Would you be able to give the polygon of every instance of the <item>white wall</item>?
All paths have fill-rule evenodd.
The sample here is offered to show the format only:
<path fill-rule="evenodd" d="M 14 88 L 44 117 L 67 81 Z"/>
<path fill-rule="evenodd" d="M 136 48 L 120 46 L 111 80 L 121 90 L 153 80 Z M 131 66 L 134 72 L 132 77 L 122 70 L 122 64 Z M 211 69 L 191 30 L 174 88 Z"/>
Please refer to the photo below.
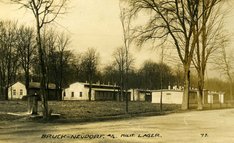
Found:
<path fill-rule="evenodd" d="M 62 94 L 63 94 L 63 100 L 89 100 L 88 95 L 89 88 L 84 86 L 86 84 L 84 83 L 77 82 L 72 84 L 68 87 L 70 88 L 65 89 Z M 113 89 L 108 89 L 96 87 L 95 86 L 92 88 L 91 95 L 91 100 L 95 100 L 95 91 L 108 91 L 113 92 L 117 90 Z M 74 92 L 74 97 L 72 97 L 72 92 Z M 82 97 L 80 97 L 80 92 L 82 92 Z M 66 95 L 65 97 L 64 95 L 64 91 Z"/>
<path fill-rule="evenodd" d="M 64 96 L 64 100 L 88 100 L 88 91 L 84 86 L 83 84 L 77 82 L 72 84 L 68 87 L 70 88 L 65 89 L 65 92 L 66 96 Z M 74 93 L 74 97 L 72 97 L 72 92 Z M 82 91 L 82 95 L 80 98 L 80 94 Z"/>
<path fill-rule="evenodd" d="M 182 104 L 183 92 L 184 91 L 178 90 L 163 90 L 162 98 L 162 102 L 164 103 L 171 104 Z M 219 103 L 224 103 L 224 94 L 222 93 L 217 94 L 209 93 L 207 97 L 207 102 L 211 104 L 215 103 L 214 102 L 214 96 L 219 96 Z M 160 101 L 161 91 L 159 90 L 155 90 L 157 91 L 152 91 L 152 103 L 160 103 Z"/>
<path fill-rule="evenodd" d="M 8 98 L 9 100 L 14 99 L 22 99 L 22 97 L 27 95 L 27 93 L 25 85 L 19 82 L 16 83 L 9 87 L 8 92 Z M 19 91 L 22 90 L 22 92 Z"/>
<path fill-rule="evenodd" d="M 224 103 L 224 93 L 219 93 L 219 101 L 220 103 Z"/>
<path fill-rule="evenodd" d="M 209 94 L 208 95 L 208 103 L 211 104 L 213 103 L 213 95 Z"/>
<path fill-rule="evenodd" d="M 162 94 L 162 103 L 171 104 L 182 104 L 183 91 L 167 90 L 166 91 L 164 90 Z M 158 91 L 152 91 L 152 103 L 160 103 L 160 101 L 161 91 L 157 90 Z"/>
<path fill-rule="evenodd" d="M 216 96 L 218 96 L 219 100 L 218 102 L 220 103 L 224 103 L 224 93 L 209 93 L 208 96 L 208 102 L 209 104 L 213 104 L 214 102 L 214 96 L 218 97 Z M 217 101 L 216 100 L 216 102 L 217 102 Z"/>

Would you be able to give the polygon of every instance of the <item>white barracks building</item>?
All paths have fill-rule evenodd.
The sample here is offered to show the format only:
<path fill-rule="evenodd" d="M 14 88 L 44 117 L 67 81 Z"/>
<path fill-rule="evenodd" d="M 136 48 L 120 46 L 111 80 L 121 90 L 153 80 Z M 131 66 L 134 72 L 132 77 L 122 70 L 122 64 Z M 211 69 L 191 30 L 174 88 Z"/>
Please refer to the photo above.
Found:
<path fill-rule="evenodd" d="M 118 100 L 119 96 L 118 91 L 119 93 L 119 86 L 113 85 L 96 84 L 92 84 L 91 96 L 91 100 L 103 101 L 101 100 L 109 101 L 107 100 L 113 101 Z M 87 83 L 76 82 L 76 83 L 71 84 L 69 87 L 64 90 L 62 94 L 63 94 L 63 100 L 89 100 L 88 91 L 89 93 L 89 84 Z"/>

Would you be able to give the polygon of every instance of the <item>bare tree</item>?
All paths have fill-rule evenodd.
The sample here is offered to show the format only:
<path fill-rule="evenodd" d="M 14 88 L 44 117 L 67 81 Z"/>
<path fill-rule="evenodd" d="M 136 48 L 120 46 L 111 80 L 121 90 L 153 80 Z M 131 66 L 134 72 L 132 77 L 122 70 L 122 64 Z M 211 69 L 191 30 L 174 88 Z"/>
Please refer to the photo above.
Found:
<path fill-rule="evenodd" d="M 183 80 L 183 72 L 181 68 L 181 65 L 179 64 L 177 64 L 175 71 L 174 69 L 176 81 L 176 86 L 178 87 L 182 86 Z"/>
<path fill-rule="evenodd" d="M 116 68 L 117 66 L 116 67 L 116 62 L 114 61 L 112 62 L 107 65 L 106 64 L 102 71 L 102 80 L 104 83 L 108 83 L 109 82 L 113 84 L 114 84 L 118 83 L 119 79 L 118 73 L 118 69 Z"/>
<path fill-rule="evenodd" d="M 126 56 L 126 49 L 123 47 L 119 47 L 114 51 L 113 56 L 115 60 L 114 62 L 117 67 L 116 68 L 118 72 L 119 77 L 120 93 L 120 97 L 118 97 L 119 102 L 124 100 L 124 96 L 125 94 L 125 100 L 129 100 L 127 96 L 129 96 L 126 89 L 128 88 L 127 82 L 127 78 L 125 77 L 129 76 L 127 74 L 127 70 L 129 73 L 129 71 L 132 67 L 134 60 L 130 53 L 128 53 L 127 59 Z M 126 111 L 127 113 L 128 111 L 128 106 L 126 102 Z M 127 102 L 129 101 L 125 101 Z"/>
<path fill-rule="evenodd" d="M 32 70 L 32 66 L 35 59 L 36 53 L 36 46 L 34 31 L 33 29 L 29 27 L 21 26 L 18 31 L 17 37 L 18 35 L 17 42 L 17 50 L 19 54 L 20 64 L 24 72 L 25 81 L 25 85 L 27 90 L 28 91 L 30 79 L 30 70 Z"/>
<path fill-rule="evenodd" d="M 45 60 L 45 54 L 43 48 L 41 34 L 42 28 L 46 25 L 51 23 L 54 22 L 57 17 L 65 12 L 67 6 L 68 0 L 20 0 L 10 0 L 13 2 L 18 4 L 27 9 L 31 10 L 31 11 L 34 16 L 36 25 L 37 45 L 39 55 L 40 75 L 41 84 L 40 85 L 40 91 L 42 102 L 43 115 L 44 119 L 49 117 L 48 108 L 48 101 L 47 97 L 45 93 L 46 83 L 46 72 L 45 63 L 44 58 Z"/>
<path fill-rule="evenodd" d="M 215 53 L 215 52 L 219 47 L 218 43 L 220 42 L 220 35 L 223 31 L 223 18 L 224 14 L 222 12 L 221 14 L 222 3 L 219 4 L 217 3 L 222 1 L 220 0 L 211 0 L 207 1 L 205 0 L 201 0 L 201 5 L 199 9 L 199 12 L 202 17 L 196 24 L 196 29 L 198 32 L 200 28 L 202 32 L 199 36 L 196 45 L 197 47 L 195 50 L 194 56 L 193 63 L 197 71 L 198 79 L 198 109 L 202 111 L 202 101 L 204 85 L 204 80 L 205 72 L 207 65 L 207 63 L 211 55 Z"/>
<path fill-rule="evenodd" d="M 142 11 L 149 12 L 150 16 L 148 22 L 144 26 L 136 28 L 136 35 L 138 44 L 141 45 L 147 41 L 151 41 L 155 42 L 155 40 L 159 39 L 163 42 L 160 44 L 162 44 L 168 41 L 171 42 L 176 49 L 181 62 L 182 62 L 184 71 L 184 94 L 181 108 L 184 110 L 188 109 L 189 84 L 190 74 L 189 76 L 190 71 L 190 67 L 193 56 L 198 38 L 202 31 L 203 27 L 196 29 L 196 25 L 200 18 L 202 17 L 203 13 L 199 13 L 199 8 L 201 1 L 199 0 L 187 1 L 189 0 L 174 0 L 170 1 L 166 0 L 157 1 L 153 0 L 132 0 L 127 3 L 129 3 L 131 12 L 136 15 Z M 212 4 L 214 5 L 220 0 L 217 0 Z"/>
<path fill-rule="evenodd" d="M 7 21 L 1 21 L 0 24 L 0 80 L 1 94 L 5 96 L 4 97 L 7 101 L 8 97 L 8 89 L 11 84 L 15 81 L 17 71 L 19 66 L 17 48 L 16 49 L 17 33 L 17 25 L 15 22 Z"/>
<path fill-rule="evenodd" d="M 50 30 L 45 30 L 43 31 L 42 40 L 42 44 L 44 48 L 43 51 L 44 49 L 43 53 L 45 54 L 44 56 L 44 60 L 46 72 L 45 82 L 46 84 L 46 94 L 48 95 L 50 94 L 48 88 L 49 84 L 51 83 L 55 83 L 56 87 L 55 97 L 51 97 L 54 99 L 58 99 L 58 90 L 59 72 L 59 55 L 57 50 L 58 36 L 54 29 L 48 29 Z"/>
<path fill-rule="evenodd" d="M 52 82 L 53 77 L 54 78 L 58 78 L 57 76 L 57 72 L 55 75 L 53 71 L 57 71 L 57 67 L 56 67 L 58 62 L 57 61 L 57 57 L 55 56 L 56 50 L 56 46 L 57 36 L 54 30 L 50 29 L 51 30 L 45 30 L 44 28 L 42 36 L 42 42 L 44 57 L 44 64 L 46 72 L 45 81 L 45 85 L 46 89 L 50 82 Z"/>
<path fill-rule="evenodd" d="M 129 72 L 131 70 L 134 62 L 134 59 L 130 53 L 128 53 L 128 61 L 126 58 L 126 51 L 124 47 L 119 47 L 114 51 L 113 56 L 115 60 L 114 63 L 115 66 L 116 64 L 116 71 L 117 71 L 119 76 L 119 80 L 118 82 L 120 86 L 120 94 L 118 98 L 117 96 L 117 100 L 121 101 L 128 100 L 130 98 L 125 96 L 129 96 L 127 90 L 125 89 L 128 89 L 127 77 L 129 73 L 126 72 Z M 126 112 L 128 112 L 128 106 L 127 102 L 129 101 L 126 101 Z"/>
<path fill-rule="evenodd" d="M 163 109 L 163 105 L 162 101 L 163 99 L 162 94 L 163 96 L 163 90 L 162 92 L 163 88 L 163 77 L 164 75 L 162 66 L 160 68 L 160 91 L 161 89 L 160 93 L 161 91 L 160 96 L 160 110 L 162 113 Z M 164 58 L 164 49 L 165 48 L 161 47 L 161 62 L 160 60 L 161 66 L 162 64 L 163 66 Z"/>
<path fill-rule="evenodd" d="M 219 55 L 217 55 L 214 61 L 215 65 L 215 69 L 218 69 L 222 74 L 226 75 L 229 82 L 229 91 L 230 99 L 233 103 L 233 83 L 234 65 L 233 51 L 227 51 L 227 48 L 226 50 L 229 41 L 227 37 L 226 36 L 222 36 L 227 38 L 223 38 L 221 43 L 220 44 Z"/>
<path fill-rule="evenodd" d="M 128 88 L 129 88 L 128 84 L 128 80 L 129 68 L 132 61 L 129 58 L 129 53 L 130 47 L 132 40 L 131 34 L 130 32 L 131 28 L 130 30 L 132 16 L 122 4 L 120 0 L 119 4 L 120 10 L 120 19 L 123 32 L 123 45 L 125 52 L 124 51 L 125 57 L 126 66 L 125 71 L 125 81 L 124 79 L 125 85 L 125 89 L 126 111 L 128 114 L 128 103 L 129 99 L 128 94 Z"/>
<path fill-rule="evenodd" d="M 169 66 L 164 63 L 157 63 L 150 60 L 148 60 L 144 62 L 143 66 L 139 69 L 138 74 L 139 72 L 139 77 L 138 81 L 141 81 L 141 88 L 153 90 L 158 89 L 164 89 L 168 87 L 168 85 L 170 82 L 173 83 L 173 79 L 174 79 L 172 72 L 172 71 Z"/>
<path fill-rule="evenodd" d="M 56 86 L 56 95 L 58 100 L 61 100 L 61 92 L 63 84 L 63 80 L 64 66 L 69 61 L 67 61 L 70 55 L 68 50 L 67 49 L 69 42 L 69 38 L 63 33 L 60 34 L 55 32 L 55 31 L 51 29 L 49 30 L 44 32 L 43 40 L 43 44 L 45 52 L 45 64 L 47 72 L 48 73 L 46 79 L 47 77 L 47 84 L 48 86 L 49 82 L 54 82 Z"/>
<path fill-rule="evenodd" d="M 120 81 L 119 79 L 120 90 L 120 94 L 118 98 L 117 96 L 117 100 L 121 101 L 123 97 L 124 91 L 124 80 L 125 66 L 126 62 L 125 64 L 125 53 L 124 48 L 120 47 L 121 48 L 117 48 L 113 55 L 114 55 L 115 61 L 117 66 L 118 66 L 117 70 L 118 69 Z"/>
<path fill-rule="evenodd" d="M 72 69 L 73 69 L 73 82 L 78 81 L 83 81 L 84 76 L 82 76 L 82 55 L 80 54 L 75 54 L 77 55 L 72 55 L 74 56 L 70 58 L 72 59 L 70 64 Z"/>
<path fill-rule="evenodd" d="M 67 48 L 69 45 L 70 40 L 68 36 L 67 36 L 63 33 L 58 36 L 57 46 L 59 63 L 58 65 L 59 79 L 58 81 L 57 88 L 59 91 L 59 95 L 61 95 L 62 91 L 63 84 L 64 80 L 63 76 L 64 74 L 64 66 L 68 61 L 70 57 L 70 53 L 67 49 Z M 61 97 L 58 99 L 61 100 Z"/>
<path fill-rule="evenodd" d="M 97 69 L 98 65 L 99 56 L 97 52 L 94 48 L 89 48 L 85 54 L 83 56 L 81 65 L 82 65 L 84 73 L 86 73 L 86 76 L 88 80 L 89 86 L 89 90 L 88 95 L 89 101 L 91 101 L 92 87 L 93 82 L 95 74 L 97 73 Z"/>
<path fill-rule="evenodd" d="M 225 94 L 229 92 L 230 88 L 229 90 L 229 86 L 230 84 L 229 83 L 225 81 L 225 79 L 214 77 L 216 78 L 210 78 L 206 80 L 205 84 L 205 88 L 210 90 L 213 91 L 221 91 L 225 92 Z"/>

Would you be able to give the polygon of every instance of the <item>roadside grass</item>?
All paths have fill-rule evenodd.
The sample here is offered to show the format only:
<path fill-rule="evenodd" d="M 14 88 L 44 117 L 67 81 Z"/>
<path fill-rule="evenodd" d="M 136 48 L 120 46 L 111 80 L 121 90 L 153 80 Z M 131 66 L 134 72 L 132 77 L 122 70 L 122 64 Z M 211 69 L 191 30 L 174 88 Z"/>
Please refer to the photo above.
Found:
<path fill-rule="evenodd" d="M 81 121 L 91 121 L 122 118 L 137 116 L 160 115 L 169 113 L 178 112 L 185 112 L 180 110 L 181 105 L 175 104 L 163 104 L 163 110 L 164 111 L 160 112 L 160 104 L 153 103 L 147 102 L 129 102 L 129 111 L 130 112 L 126 113 L 126 102 L 106 101 L 49 101 L 49 108 L 53 113 L 61 115 L 59 120 L 64 122 Z M 23 118 L 28 117 L 27 112 L 27 101 L 0 101 L 0 121 L 11 121 Z M 223 109 L 229 108 L 233 108 L 233 104 L 204 104 L 204 110 Z M 197 104 L 190 104 L 190 110 L 196 110 Z M 38 112 L 41 113 L 42 111 L 41 104 L 39 101 L 38 106 Z M 14 115 L 14 114 L 18 114 L 18 116 Z M 14 113 L 10 115 L 9 113 Z M 22 116 L 20 115 L 25 114 Z"/>
<path fill-rule="evenodd" d="M 60 114 L 62 116 L 59 118 L 69 121 L 76 121 L 74 120 L 83 121 L 88 121 L 98 119 L 105 119 L 119 117 L 136 116 L 142 114 L 151 114 L 155 115 L 159 114 L 160 116 L 160 105 L 147 102 L 129 102 L 129 111 L 127 115 L 126 112 L 126 106 L 125 102 L 105 101 L 53 101 L 49 101 L 49 107 L 51 111 L 52 109 L 52 113 Z M 0 101 L 0 121 L 9 120 L 15 120 L 21 118 L 18 116 L 14 117 L 13 115 L 9 115 L 8 113 L 16 113 L 27 112 L 27 102 L 25 101 Z M 164 112 L 169 111 L 174 112 L 180 109 L 180 105 L 172 104 L 166 104 L 168 105 L 163 105 L 163 110 Z M 39 114 L 42 111 L 41 104 L 39 101 L 38 106 L 38 110 Z"/>
<path fill-rule="evenodd" d="M 95 118 L 107 116 L 115 116 L 122 115 L 126 114 L 125 108 L 126 110 L 125 102 L 102 101 L 90 101 L 92 102 L 86 101 L 60 101 L 58 102 L 50 102 L 50 105 L 53 110 L 53 112 L 61 114 L 63 118 L 64 117 L 68 119 L 87 118 Z M 154 112 L 156 113 L 160 111 L 159 104 L 154 104 L 146 102 L 129 102 L 129 110 L 128 114 L 138 114 L 145 113 Z M 171 104 L 167 104 L 169 105 L 164 105 L 164 111 L 170 111 L 177 110 L 181 107 L 179 105 Z"/>
<path fill-rule="evenodd" d="M 0 101 L 0 113 L 15 112 L 27 112 L 27 102 L 25 101 Z"/>

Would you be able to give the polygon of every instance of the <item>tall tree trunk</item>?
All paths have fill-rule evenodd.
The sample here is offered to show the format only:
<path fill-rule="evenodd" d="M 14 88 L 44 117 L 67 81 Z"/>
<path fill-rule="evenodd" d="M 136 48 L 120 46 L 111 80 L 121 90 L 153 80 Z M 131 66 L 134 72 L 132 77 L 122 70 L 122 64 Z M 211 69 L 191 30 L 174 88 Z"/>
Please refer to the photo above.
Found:
<path fill-rule="evenodd" d="M 197 99 L 198 105 L 197 109 L 200 110 L 204 109 L 203 108 L 202 101 L 203 96 L 204 82 L 204 74 L 199 74 L 198 89 Z"/>
<path fill-rule="evenodd" d="M 4 90 L 5 100 L 8 100 L 8 88 L 10 88 L 6 85 Z"/>
<path fill-rule="evenodd" d="M 28 46 L 27 49 L 27 62 L 25 64 L 25 82 L 27 93 L 29 90 L 30 75 L 29 73 L 30 67 L 30 63 L 31 61 L 30 56 L 29 52 L 30 54 L 30 46 Z"/>
<path fill-rule="evenodd" d="M 36 17 L 37 23 L 37 43 L 39 56 L 40 68 L 40 81 L 41 79 L 40 84 L 40 91 L 42 103 L 43 118 L 47 118 L 49 117 L 48 108 L 48 99 L 46 95 L 45 89 L 46 85 L 46 70 L 44 60 L 45 57 L 44 54 L 41 41 L 41 35 L 40 30 L 39 17 Z"/>
<path fill-rule="evenodd" d="M 91 101 L 92 91 L 92 81 L 90 76 L 89 78 L 89 87 L 88 96 L 88 100 Z"/>
<path fill-rule="evenodd" d="M 230 96 L 232 103 L 233 101 L 233 94 L 232 90 L 233 82 L 231 80 L 230 85 Z"/>
<path fill-rule="evenodd" d="M 45 89 L 47 88 L 45 88 L 46 86 L 46 72 L 43 55 L 42 49 L 39 49 L 40 59 L 41 75 L 40 90 L 42 102 L 43 116 L 43 118 L 47 118 L 49 117 L 48 110 L 48 100 Z"/>
<path fill-rule="evenodd" d="M 92 88 L 90 83 L 89 87 L 88 96 L 88 100 L 91 101 L 91 94 Z"/>
<path fill-rule="evenodd" d="M 128 92 L 128 71 L 126 68 L 125 82 L 125 88 L 126 102 L 126 113 L 128 113 L 129 109 L 128 110 L 129 103 L 129 99 L 128 95 L 129 97 Z"/>
<path fill-rule="evenodd" d="M 128 89 L 128 73 L 129 69 L 128 68 L 129 63 L 128 62 L 128 49 L 126 45 L 125 48 L 126 46 L 125 50 L 127 50 L 125 52 L 126 56 L 125 54 L 126 61 L 126 65 L 125 78 L 125 82 L 124 80 L 125 84 L 125 88 L 126 100 L 126 113 L 128 113 L 129 109 L 128 110 L 129 106 L 128 108 L 129 104 Z"/>
<path fill-rule="evenodd" d="M 119 97 L 120 100 L 118 101 L 123 101 L 123 95 L 124 85 L 124 81 L 123 77 L 124 79 L 123 74 L 123 67 L 121 67 L 120 76 L 120 99 Z M 121 66 L 122 66 L 122 65 L 121 64 Z"/>
<path fill-rule="evenodd" d="M 27 93 L 28 94 L 29 89 L 28 91 L 29 88 L 29 84 L 30 80 L 29 77 L 30 79 L 29 75 L 29 71 L 30 70 L 26 69 L 25 74 L 25 85 Z"/>
<path fill-rule="evenodd" d="M 1 70 L 1 73 L 0 80 L 1 78 L 0 82 L 1 86 L 0 84 L 1 88 L 1 95 L 2 97 L 0 98 L 4 100 L 5 98 L 5 88 L 4 90 L 5 86 L 5 75 L 4 70 Z"/>
<path fill-rule="evenodd" d="M 197 46 L 198 50 L 197 57 L 199 62 L 197 63 L 198 69 L 197 67 L 198 79 L 198 90 L 197 99 L 198 105 L 197 109 L 200 110 L 204 109 L 203 108 L 202 99 L 204 95 L 203 94 L 204 84 L 204 80 L 206 65 L 206 56 L 208 56 L 206 52 L 207 48 L 207 25 L 206 27 L 207 22 L 205 10 L 206 10 L 204 0 L 202 2 L 202 11 L 205 13 L 202 16 L 202 32 L 201 39 L 202 43 L 201 48 L 202 46 L 201 53 L 200 55 L 199 35 L 197 38 Z M 197 32 L 198 34 L 199 25 L 197 21 L 196 28 L 197 28 Z"/>
<path fill-rule="evenodd" d="M 231 103 L 234 103 L 233 100 L 233 96 L 232 92 L 233 94 L 232 89 L 233 83 L 231 75 L 228 73 L 229 83 L 229 87 L 230 97 Z"/>
<path fill-rule="evenodd" d="M 59 80 L 60 78 L 59 83 L 59 95 L 57 96 L 61 97 L 58 99 L 62 100 L 62 87 L 63 83 L 62 85 L 63 81 L 63 52 L 65 51 L 61 51 L 60 64 L 60 70 L 59 68 L 60 72 L 60 76 Z"/>
<path fill-rule="evenodd" d="M 4 92 L 3 87 L 3 77 L 2 79 L 3 75 L 2 77 L 2 71 L 0 66 L 0 80 L 1 78 L 0 83 L 0 97 L 1 95 L 0 100 L 4 98 L 5 97 L 1 97 L 5 94 L 2 93 Z"/>
<path fill-rule="evenodd" d="M 190 82 L 190 73 L 189 66 L 190 68 L 189 64 L 185 64 L 184 67 L 184 91 L 183 96 L 181 109 L 183 110 L 187 110 L 189 107 L 189 88 L 190 84 L 189 86 Z"/>
<path fill-rule="evenodd" d="M 160 76 L 160 110 L 161 112 L 163 111 L 163 103 L 162 103 L 162 98 L 163 98 L 163 91 L 162 90 L 163 90 L 163 77 L 162 76 L 163 73 L 162 73 L 162 69 L 161 69 L 160 74 L 161 74 L 161 76 Z M 162 67 L 161 67 L 162 68 Z"/>

